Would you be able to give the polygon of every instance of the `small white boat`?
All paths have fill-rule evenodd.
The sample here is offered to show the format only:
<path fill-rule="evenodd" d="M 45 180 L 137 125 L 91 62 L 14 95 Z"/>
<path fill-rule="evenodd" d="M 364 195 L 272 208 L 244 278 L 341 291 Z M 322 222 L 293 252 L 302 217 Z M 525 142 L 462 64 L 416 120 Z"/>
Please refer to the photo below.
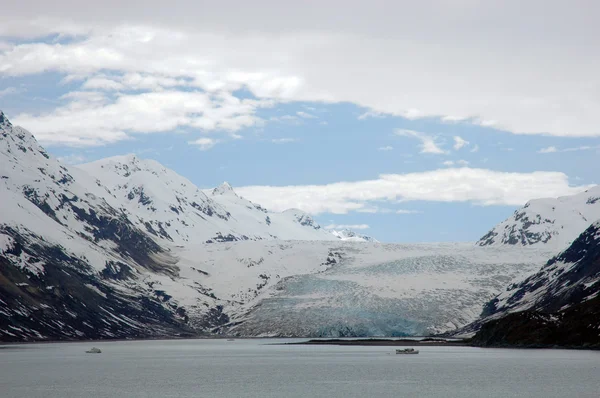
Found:
<path fill-rule="evenodd" d="M 419 352 L 419 350 L 416 350 L 412 348 L 408 348 L 404 349 L 396 349 L 396 354 L 418 354 Z"/>
<path fill-rule="evenodd" d="M 95 347 L 91 348 L 92 349 L 86 351 L 86 353 L 92 353 L 96 354 L 101 353 L 101 350 L 98 348 Z"/>

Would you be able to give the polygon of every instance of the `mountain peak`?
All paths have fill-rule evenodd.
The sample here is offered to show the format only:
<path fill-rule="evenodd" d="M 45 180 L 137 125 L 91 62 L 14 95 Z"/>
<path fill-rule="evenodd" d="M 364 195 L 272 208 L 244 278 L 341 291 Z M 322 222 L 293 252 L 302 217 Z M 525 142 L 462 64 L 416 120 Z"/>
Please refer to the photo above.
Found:
<path fill-rule="evenodd" d="M 129 164 L 133 164 L 138 163 L 140 159 L 134 154 L 133 153 L 129 153 L 124 155 L 116 156 L 105 159 L 105 161 L 111 161 L 116 163 Z"/>
<path fill-rule="evenodd" d="M 235 193 L 232 186 L 227 182 L 223 182 L 222 184 L 217 187 L 213 189 L 213 195 L 222 195 L 231 194 L 235 195 Z"/>
<path fill-rule="evenodd" d="M 496 226 L 480 239 L 477 244 L 481 246 L 509 244 L 523 246 L 534 245 L 543 245 L 548 244 L 557 248 L 562 248 L 572 243 L 582 230 L 586 228 L 591 220 L 600 218 L 600 184 L 574 195 L 530 200 L 510 217 Z"/>
<path fill-rule="evenodd" d="M 11 127 L 12 125 L 11 123 L 5 115 L 1 109 L 0 112 L 0 127 Z"/>

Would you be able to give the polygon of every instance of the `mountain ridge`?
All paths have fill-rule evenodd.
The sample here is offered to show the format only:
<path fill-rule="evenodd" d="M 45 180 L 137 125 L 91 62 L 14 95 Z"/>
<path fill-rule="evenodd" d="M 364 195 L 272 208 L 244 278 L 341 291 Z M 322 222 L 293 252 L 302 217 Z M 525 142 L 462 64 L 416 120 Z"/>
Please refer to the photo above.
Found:
<path fill-rule="evenodd" d="M 595 220 L 600 219 L 600 186 L 596 185 L 578 194 L 556 198 L 547 198 L 530 200 L 521 208 L 515 211 L 513 215 L 497 225 L 482 237 L 476 244 L 480 246 L 509 245 L 549 245 L 558 250 L 563 249 L 571 243 Z"/>

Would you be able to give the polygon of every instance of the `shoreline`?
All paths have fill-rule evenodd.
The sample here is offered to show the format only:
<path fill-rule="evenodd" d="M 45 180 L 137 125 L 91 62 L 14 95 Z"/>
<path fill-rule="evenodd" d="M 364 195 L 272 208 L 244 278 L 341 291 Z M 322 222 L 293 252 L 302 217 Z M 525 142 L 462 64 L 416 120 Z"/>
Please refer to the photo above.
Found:
<path fill-rule="evenodd" d="M 327 339 L 321 340 L 313 339 L 302 342 L 280 343 L 284 345 L 327 345 L 350 346 L 435 346 L 469 346 L 468 342 L 464 340 L 451 340 L 427 338 L 411 340 L 413 339 L 397 339 L 375 338 L 363 338 L 361 339 L 350 340 L 336 339 Z"/>

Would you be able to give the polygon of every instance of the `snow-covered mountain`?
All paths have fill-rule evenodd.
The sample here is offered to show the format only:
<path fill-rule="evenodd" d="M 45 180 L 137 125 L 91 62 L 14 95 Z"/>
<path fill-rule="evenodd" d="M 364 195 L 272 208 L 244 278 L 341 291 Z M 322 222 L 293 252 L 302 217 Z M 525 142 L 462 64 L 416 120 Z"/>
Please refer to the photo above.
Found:
<path fill-rule="evenodd" d="M 176 274 L 173 257 L 146 234 L 134 226 L 123 213 L 103 199 L 101 189 L 90 191 L 79 183 L 88 177 L 61 164 L 49 155 L 26 130 L 13 126 L 0 111 L 0 281 L 0 339 L 95 338 L 182 334 L 189 330 L 184 321 L 184 310 L 165 302 L 143 280 L 143 275 L 171 276 Z"/>
<path fill-rule="evenodd" d="M 488 315 L 501 315 L 511 312 L 530 310 L 549 312 L 554 312 L 593 298 L 600 294 L 600 219 L 590 225 L 568 248 L 548 261 L 542 269 L 520 282 L 511 285 L 485 308 Z"/>
<path fill-rule="evenodd" d="M 477 324 L 483 324 L 474 341 L 481 345 L 578 346 L 593 346 L 600 347 L 600 250 L 600 219 L 591 225 L 565 250 L 551 259 L 536 273 L 517 283 L 512 284 L 485 307 L 484 318 Z"/>
<path fill-rule="evenodd" d="M 344 241 L 367 242 L 379 242 L 372 237 L 365 235 L 357 233 L 349 229 L 343 229 L 341 230 L 332 230 L 331 233 L 339 238 Z"/>
<path fill-rule="evenodd" d="M 25 129 L 13 126 L 0 111 L 0 257 L 2 281 L 0 285 L 0 335 L 1 339 L 96 338 L 199 333 L 227 320 L 219 299 L 206 291 L 211 290 L 195 280 L 188 283 L 180 277 L 181 270 L 173 251 L 175 245 L 245 239 L 274 239 L 278 234 L 287 239 L 327 240 L 338 241 L 337 237 L 321 229 L 308 215 L 296 210 L 274 214 L 239 197 L 226 185 L 217 188 L 208 197 L 188 181 L 153 161 L 142 161 L 132 156 L 102 161 L 79 168 L 65 166 L 49 155 Z M 185 297 L 186 301 L 178 302 L 160 288 L 164 286 Z M 85 169 L 95 168 L 97 177 L 91 177 Z M 187 308 L 194 313 L 188 316 Z"/>
<path fill-rule="evenodd" d="M 0 340 L 81 339 L 195 335 L 205 333 L 234 333 L 242 335 L 297 335 L 404 334 L 446 330 L 473 321 L 486 301 L 500 292 L 500 287 L 542 265 L 539 259 L 548 258 L 545 249 L 505 247 L 482 248 L 469 245 L 384 245 L 373 242 L 345 241 L 318 226 L 308 214 L 294 209 L 275 214 L 238 196 L 228 184 L 204 193 L 189 181 L 157 163 L 130 156 L 107 159 L 79 167 L 64 166 L 44 150 L 30 133 L 13 125 L 0 112 L 0 306 Z"/>
<path fill-rule="evenodd" d="M 502 245 L 529 245 L 544 244 L 559 250 L 565 248 L 575 239 L 595 220 L 600 218 L 600 186 L 596 186 L 584 192 L 575 195 L 553 198 L 531 200 L 525 206 L 518 210 L 509 218 L 496 226 L 486 234 L 476 243 L 481 246 Z"/>
<path fill-rule="evenodd" d="M 153 160 L 142 160 L 133 155 L 108 158 L 77 167 L 95 178 L 90 184 L 106 187 L 105 199 L 129 215 L 129 219 L 140 228 L 145 230 L 156 238 L 177 244 L 245 240 L 279 239 L 290 240 L 336 240 L 336 237 L 320 227 L 309 215 L 299 210 L 290 210 L 280 213 L 271 212 L 237 195 L 229 184 L 225 183 L 206 194 L 187 179 L 170 170 Z"/>

